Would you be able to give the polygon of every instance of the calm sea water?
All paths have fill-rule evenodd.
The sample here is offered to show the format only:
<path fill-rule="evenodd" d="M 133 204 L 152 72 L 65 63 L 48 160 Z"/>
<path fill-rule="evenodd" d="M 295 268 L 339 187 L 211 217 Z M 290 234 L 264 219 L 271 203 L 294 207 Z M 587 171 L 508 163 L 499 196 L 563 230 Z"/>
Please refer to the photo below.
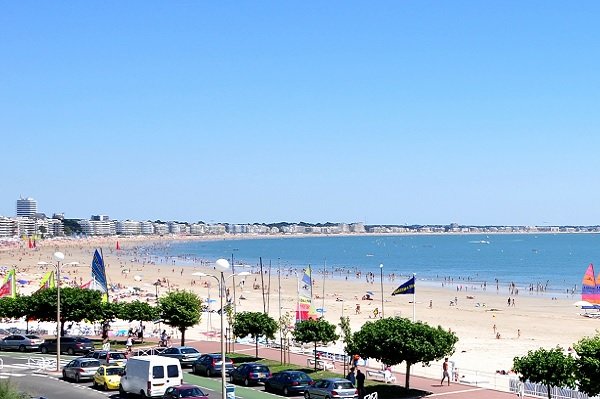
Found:
<path fill-rule="evenodd" d="M 316 274 L 326 265 L 328 271 L 345 269 L 353 273 L 357 271 L 372 272 L 379 277 L 380 263 L 384 265 L 384 276 L 394 273 L 399 276 L 409 276 L 415 272 L 419 280 L 438 281 L 445 277 L 468 279 L 494 285 L 496 279 L 505 284 L 513 282 L 524 288 L 531 284 L 547 285 L 548 292 L 559 292 L 576 287 L 579 292 L 583 275 L 589 263 L 600 263 L 600 234 L 548 234 L 451 235 L 440 235 L 288 237 L 282 238 L 230 240 L 199 242 L 173 242 L 168 249 L 168 256 L 195 257 L 211 261 L 221 258 L 231 259 L 233 254 L 235 262 L 255 266 L 261 257 L 266 266 L 301 269 L 310 264 Z"/>

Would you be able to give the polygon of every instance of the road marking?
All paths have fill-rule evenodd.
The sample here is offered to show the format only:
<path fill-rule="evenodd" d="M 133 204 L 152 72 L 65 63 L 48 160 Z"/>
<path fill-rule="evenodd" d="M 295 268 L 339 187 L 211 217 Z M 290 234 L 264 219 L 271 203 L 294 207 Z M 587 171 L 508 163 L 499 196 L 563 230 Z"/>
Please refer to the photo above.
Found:
<path fill-rule="evenodd" d="M 466 389 L 457 391 L 438 393 L 436 393 L 428 396 L 428 398 L 433 397 L 444 396 L 458 394 L 469 392 L 473 392 L 478 391 L 485 390 L 485 388 L 473 388 L 471 389 Z"/>

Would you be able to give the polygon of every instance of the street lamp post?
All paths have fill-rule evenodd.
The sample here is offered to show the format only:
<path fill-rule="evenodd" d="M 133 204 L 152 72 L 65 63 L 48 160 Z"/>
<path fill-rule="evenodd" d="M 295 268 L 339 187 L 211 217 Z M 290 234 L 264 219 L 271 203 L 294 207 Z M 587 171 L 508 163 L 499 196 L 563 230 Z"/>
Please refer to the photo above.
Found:
<path fill-rule="evenodd" d="M 382 316 L 380 317 L 384 318 L 384 298 L 383 279 L 383 264 L 380 264 L 380 277 L 381 289 L 382 313 L 381 311 Z"/>
<path fill-rule="evenodd" d="M 226 378 L 225 355 L 225 346 L 224 323 L 225 313 L 224 309 L 225 283 L 226 279 L 224 276 L 225 272 L 230 270 L 230 265 L 227 259 L 218 259 L 215 263 L 216 270 L 220 272 L 220 278 L 216 276 L 199 272 L 193 273 L 196 275 L 202 277 L 209 277 L 213 278 L 217 281 L 220 293 L 221 300 L 220 301 L 221 325 L 220 337 L 221 345 L 221 360 L 222 364 L 221 377 L 221 398 L 226 399 Z M 237 274 L 238 276 L 246 276 L 252 274 L 248 272 L 242 272 Z M 226 278 L 232 278 L 236 275 L 236 274 L 232 274 Z"/>
<path fill-rule="evenodd" d="M 60 343 L 61 335 L 60 302 L 60 272 L 61 266 L 72 265 L 77 265 L 80 263 L 76 262 L 64 263 L 61 265 L 61 263 L 64 259 L 65 255 L 61 252 L 56 251 L 53 256 L 57 264 L 45 262 L 38 262 L 38 265 L 51 265 L 55 268 L 56 272 L 57 303 L 57 310 L 56 315 L 57 325 L 57 344 L 56 367 L 56 371 L 60 371 L 60 358 L 61 350 Z"/>

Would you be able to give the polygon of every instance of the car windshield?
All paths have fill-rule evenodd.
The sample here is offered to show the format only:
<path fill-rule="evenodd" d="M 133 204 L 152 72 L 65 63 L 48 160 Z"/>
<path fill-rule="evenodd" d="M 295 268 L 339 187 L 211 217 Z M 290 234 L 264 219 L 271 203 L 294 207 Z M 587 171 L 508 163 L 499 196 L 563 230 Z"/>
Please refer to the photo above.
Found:
<path fill-rule="evenodd" d="M 106 371 L 106 375 L 117 375 L 123 372 L 124 368 L 107 368 Z"/>
<path fill-rule="evenodd" d="M 334 383 L 335 388 L 333 389 L 352 389 L 354 388 L 351 382 L 347 381 L 348 382 L 340 381 L 339 381 Z"/>
<path fill-rule="evenodd" d="M 180 398 L 187 398 L 200 396 L 204 396 L 204 394 L 199 388 L 195 387 L 193 388 L 187 388 L 179 390 Z"/>
<path fill-rule="evenodd" d="M 181 348 L 180 352 L 183 354 L 191 354 L 200 353 L 194 348 Z"/>

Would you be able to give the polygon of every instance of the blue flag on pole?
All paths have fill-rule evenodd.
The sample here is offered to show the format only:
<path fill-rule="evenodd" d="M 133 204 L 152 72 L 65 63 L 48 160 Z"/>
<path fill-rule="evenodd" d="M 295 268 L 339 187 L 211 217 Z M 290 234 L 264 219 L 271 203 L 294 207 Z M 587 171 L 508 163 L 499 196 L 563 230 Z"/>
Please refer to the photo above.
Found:
<path fill-rule="evenodd" d="M 401 285 L 392 292 L 392 296 L 404 294 L 414 294 L 415 292 L 415 276 L 413 276 L 413 277 Z"/>

